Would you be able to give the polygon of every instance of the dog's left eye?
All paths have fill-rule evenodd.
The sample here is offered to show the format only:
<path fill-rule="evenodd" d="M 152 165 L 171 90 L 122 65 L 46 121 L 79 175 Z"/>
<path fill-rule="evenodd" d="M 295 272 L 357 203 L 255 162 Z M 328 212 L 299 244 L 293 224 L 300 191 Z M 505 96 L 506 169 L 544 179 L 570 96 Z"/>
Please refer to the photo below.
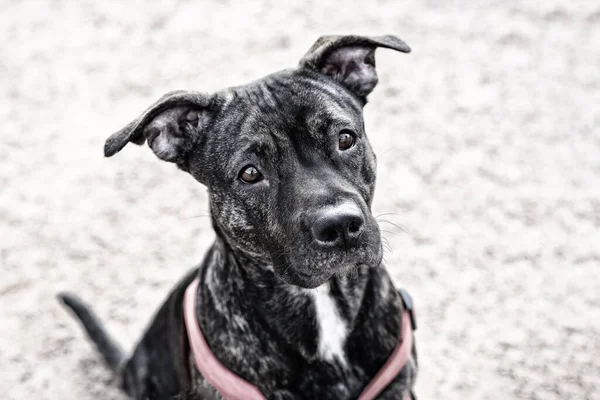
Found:
<path fill-rule="evenodd" d="M 254 183 L 258 182 L 262 180 L 263 176 L 257 168 L 252 165 L 247 165 L 240 171 L 239 178 L 242 182 L 247 183 Z"/>
<path fill-rule="evenodd" d="M 351 130 L 344 129 L 339 133 L 339 137 L 338 146 L 340 150 L 346 150 L 354 146 L 356 140 L 356 136 L 354 132 L 350 131 Z"/>

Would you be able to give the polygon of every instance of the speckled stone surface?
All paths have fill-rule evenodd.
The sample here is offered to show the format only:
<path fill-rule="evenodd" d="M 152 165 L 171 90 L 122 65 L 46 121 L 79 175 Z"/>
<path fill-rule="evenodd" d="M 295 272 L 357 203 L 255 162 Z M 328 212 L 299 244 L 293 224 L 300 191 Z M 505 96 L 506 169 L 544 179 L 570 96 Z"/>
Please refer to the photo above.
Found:
<path fill-rule="evenodd" d="M 102 158 L 103 140 L 168 90 L 186 88 L 208 91 L 241 83 L 295 64 L 319 35 L 329 33 L 395 33 L 414 48 L 410 55 L 378 51 L 379 85 L 366 109 L 366 127 L 380 160 L 375 212 L 392 223 L 381 224 L 394 252 L 386 254 L 387 267 L 397 283 L 409 289 L 418 306 L 421 375 L 417 386 L 421 399 L 600 399 L 600 108 L 600 6 L 599 2 L 403 1 L 351 2 L 203 1 L 120 2 L 0 1 L 0 16 L 0 390 L 7 399 L 124 399 L 76 322 L 54 301 L 56 291 L 69 289 L 91 302 L 108 327 L 129 350 L 175 281 L 201 258 L 212 238 L 205 189 L 171 165 L 159 162 L 148 149 L 131 146 L 112 160 Z"/>

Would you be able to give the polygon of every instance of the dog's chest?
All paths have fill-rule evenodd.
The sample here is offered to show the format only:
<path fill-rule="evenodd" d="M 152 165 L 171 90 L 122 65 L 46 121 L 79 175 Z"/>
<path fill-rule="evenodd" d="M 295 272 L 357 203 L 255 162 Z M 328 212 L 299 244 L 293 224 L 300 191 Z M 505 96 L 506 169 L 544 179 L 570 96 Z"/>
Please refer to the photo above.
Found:
<path fill-rule="evenodd" d="M 356 398 L 364 388 L 368 379 L 364 371 L 358 366 L 349 367 L 347 363 L 343 365 L 336 360 L 330 362 L 315 360 L 309 363 L 293 363 L 290 358 L 284 363 L 267 354 L 263 354 L 260 362 L 260 366 L 240 372 L 240 376 L 261 375 L 260 381 L 248 378 L 268 400 L 301 399 L 343 399 Z M 223 398 L 220 393 L 216 392 L 194 367 L 193 360 L 189 360 L 195 385 L 211 390 L 217 400 Z"/>
<path fill-rule="evenodd" d="M 370 381 L 373 372 L 367 372 L 356 353 L 351 351 L 345 352 L 345 359 L 342 364 L 337 357 L 330 361 L 326 361 L 321 357 L 308 362 L 298 359 L 292 354 L 286 354 L 283 350 L 278 357 L 269 352 L 252 351 L 248 359 L 254 361 L 238 366 L 238 374 L 257 386 L 266 399 L 276 399 L 280 400 L 289 399 L 348 399 L 357 398 Z M 410 387 L 412 379 L 406 379 L 405 374 L 413 375 L 412 371 L 407 370 L 382 392 L 378 399 L 401 399 Z M 222 398 L 203 378 L 193 366 L 193 361 L 190 360 L 196 385 L 212 390 L 217 400 Z M 355 344 L 364 342 L 364 338 L 354 338 Z M 377 353 L 379 349 L 374 348 L 372 352 Z M 366 344 L 363 349 L 367 349 Z"/>
<path fill-rule="evenodd" d="M 306 294 L 310 297 L 314 310 L 314 319 L 316 323 L 317 339 L 317 357 L 323 361 L 336 364 L 345 369 L 348 365 L 345 349 L 345 344 L 349 331 L 349 322 L 341 316 L 341 312 L 330 292 L 329 284 L 326 284 L 314 289 L 305 290 Z"/>
<path fill-rule="evenodd" d="M 333 399 L 356 398 L 383 364 L 397 343 L 397 327 L 390 331 L 347 319 L 347 314 L 330 292 L 330 287 L 321 287 L 303 291 L 304 302 L 289 305 L 290 309 L 300 310 L 294 320 L 305 320 L 304 334 L 291 340 L 282 340 L 282 335 L 274 335 L 270 328 L 282 333 L 286 329 L 278 318 L 271 320 L 271 325 L 259 330 L 250 328 L 257 322 L 240 314 L 222 321 L 221 328 L 214 331 L 221 340 L 216 340 L 214 335 L 209 341 L 223 363 L 229 366 L 234 373 L 257 386 L 268 399 Z M 230 324 L 245 317 L 245 324 Z M 218 315 L 214 315 L 212 321 L 218 321 Z M 202 384 L 202 378 L 198 375 L 198 383 Z M 392 384 L 389 391 L 397 391 Z M 369 317 L 377 317 L 378 311 Z M 386 318 L 382 314 L 378 320 Z M 229 338 L 223 337 L 227 331 Z M 395 313 L 385 312 L 389 316 Z"/>
<path fill-rule="evenodd" d="M 366 270 L 368 277 L 332 279 L 329 284 L 313 289 L 308 289 L 249 284 L 234 286 L 231 279 L 210 279 L 210 274 L 206 274 L 200 296 L 198 322 L 212 351 L 222 363 L 235 374 L 257 387 L 269 399 L 334 399 L 357 398 L 387 360 L 397 345 L 401 318 L 401 303 L 384 270 Z M 379 398 L 401 398 L 402 392 L 411 385 L 408 380 L 402 378 L 391 384 Z M 196 373 L 199 385 L 203 379 Z"/>

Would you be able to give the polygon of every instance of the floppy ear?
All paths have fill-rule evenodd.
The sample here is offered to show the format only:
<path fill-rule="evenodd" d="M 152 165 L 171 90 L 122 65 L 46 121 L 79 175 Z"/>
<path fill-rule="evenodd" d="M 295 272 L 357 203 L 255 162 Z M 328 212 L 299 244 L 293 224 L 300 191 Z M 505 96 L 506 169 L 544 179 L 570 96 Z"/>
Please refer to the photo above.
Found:
<path fill-rule="evenodd" d="M 300 61 L 300 67 L 312 69 L 329 76 L 357 94 L 360 98 L 365 98 L 374 88 L 378 81 L 375 65 L 375 50 L 379 47 L 387 48 L 406 53 L 411 51 L 408 45 L 394 35 L 376 36 L 321 36 Z"/>
<path fill-rule="evenodd" d="M 105 141 L 104 152 L 106 157 L 112 156 L 121 150 L 127 143 L 131 142 L 140 145 L 147 141 L 149 146 L 160 159 L 177 163 L 182 160 L 184 155 L 191 149 L 193 144 L 200 134 L 208 119 L 208 108 L 210 101 L 210 96 L 203 93 L 179 90 L 167 93 L 163 96 L 136 119 L 123 128 L 112 135 Z"/>

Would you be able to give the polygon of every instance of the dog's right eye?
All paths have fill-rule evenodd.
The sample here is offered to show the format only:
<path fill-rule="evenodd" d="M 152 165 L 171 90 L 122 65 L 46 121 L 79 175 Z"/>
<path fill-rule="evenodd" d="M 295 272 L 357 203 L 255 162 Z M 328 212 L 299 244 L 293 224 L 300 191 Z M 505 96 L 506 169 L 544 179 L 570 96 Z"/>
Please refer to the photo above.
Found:
<path fill-rule="evenodd" d="M 351 131 L 347 129 L 344 129 L 339 133 L 338 144 L 339 149 L 343 151 L 348 149 L 354 146 L 356 138 L 354 132 Z"/>
<path fill-rule="evenodd" d="M 252 165 L 247 165 L 240 171 L 239 178 L 242 182 L 247 183 L 256 183 L 262 180 L 263 176 L 257 168 Z"/>

